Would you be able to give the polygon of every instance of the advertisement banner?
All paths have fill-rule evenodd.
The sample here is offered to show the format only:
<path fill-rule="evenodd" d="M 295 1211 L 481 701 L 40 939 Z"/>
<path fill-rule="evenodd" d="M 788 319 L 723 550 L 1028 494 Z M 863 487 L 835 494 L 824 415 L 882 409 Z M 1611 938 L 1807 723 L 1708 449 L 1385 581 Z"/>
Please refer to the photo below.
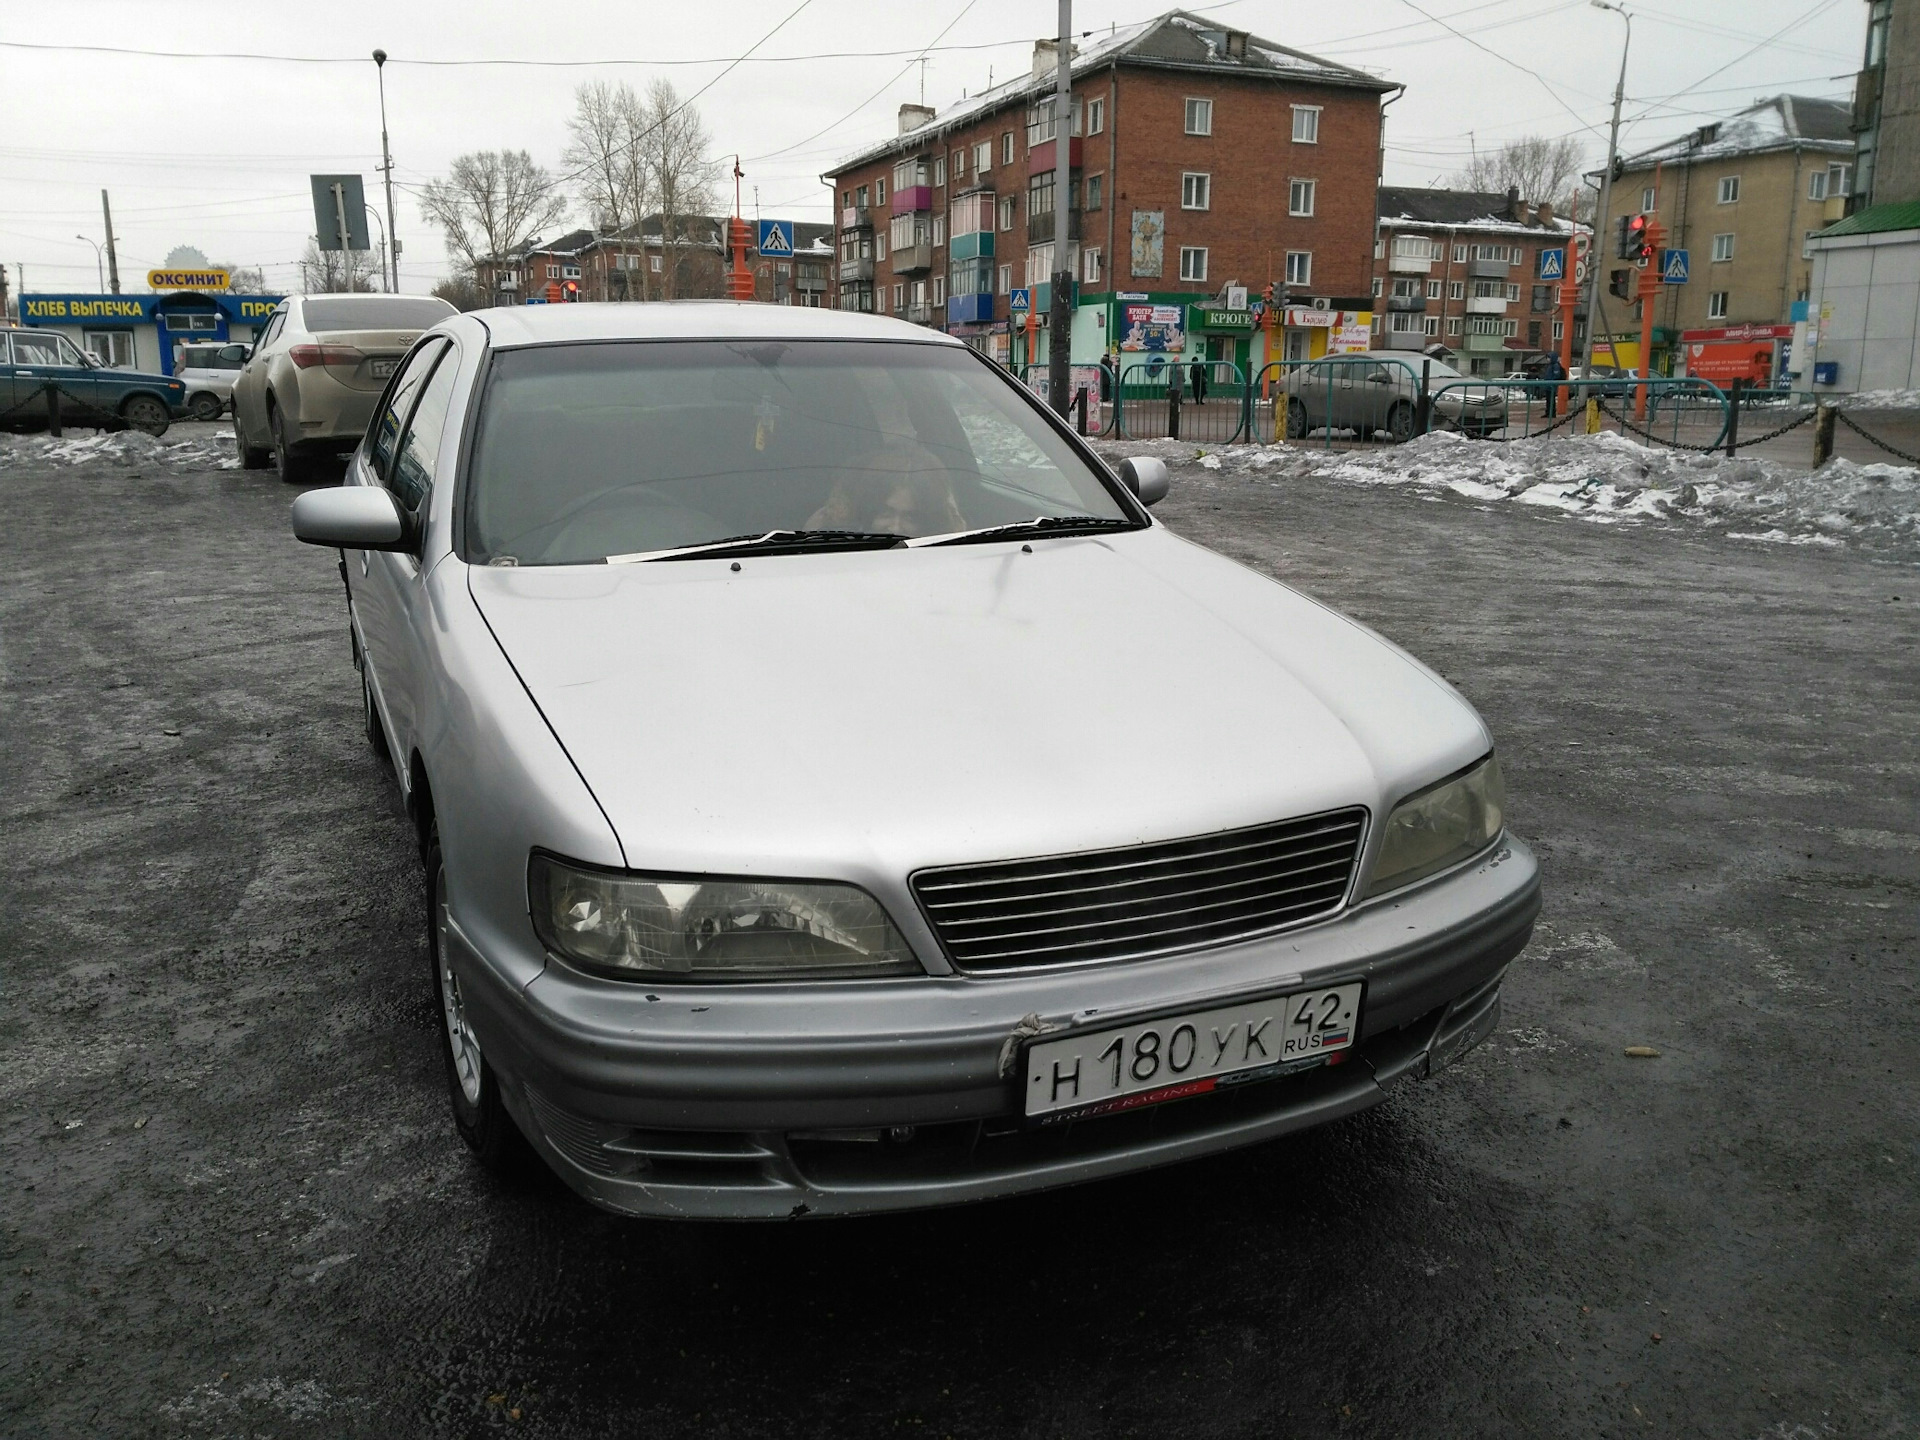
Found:
<path fill-rule="evenodd" d="M 1766 386 L 1771 380 L 1773 364 L 1773 346 L 1770 339 L 1757 342 L 1733 343 L 1692 342 L 1686 346 L 1687 374 L 1725 386 L 1737 378 L 1759 386 Z"/>
<path fill-rule="evenodd" d="M 1371 349 L 1372 333 L 1370 324 L 1365 322 L 1355 323 L 1344 321 L 1329 333 L 1328 353 L 1360 353 Z"/>
<path fill-rule="evenodd" d="M 1179 352 L 1185 347 L 1184 310 L 1178 305 L 1127 304 L 1120 307 L 1119 348 L 1124 351 Z"/>
<path fill-rule="evenodd" d="M 1165 230 L 1164 212 L 1136 210 L 1132 212 L 1130 245 L 1131 265 L 1130 274 L 1135 277 L 1160 277 L 1163 271 Z"/>

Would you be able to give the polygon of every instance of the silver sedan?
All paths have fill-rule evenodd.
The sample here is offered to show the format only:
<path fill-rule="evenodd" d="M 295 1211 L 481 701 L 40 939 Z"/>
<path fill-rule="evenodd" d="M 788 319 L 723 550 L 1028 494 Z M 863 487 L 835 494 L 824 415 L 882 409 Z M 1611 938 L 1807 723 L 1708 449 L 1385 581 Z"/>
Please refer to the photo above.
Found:
<path fill-rule="evenodd" d="M 1448 684 L 1377 635 L 1304 596 L 1182 540 L 1149 517 L 1168 476 L 1152 459 L 1109 468 L 1011 378 L 957 341 L 905 322 L 815 310 L 713 304 L 502 309 L 450 318 L 422 337 L 391 382 L 342 485 L 295 501 L 295 535 L 342 551 L 369 741 L 391 759 L 425 859 L 426 928 L 455 1125 L 483 1161 L 506 1167 L 531 1149 L 589 1200 L 632 1215 L 761 1218 L 867 1212 L 981 1199 L 1112 1175 L 1272 1138 L 1359 1111 L 1461 1055 L 1496 1025 L 1503 972 L 1526 943 L 1540 902 L 1534 856 L 1510 833 L 1489 731 Z"/>

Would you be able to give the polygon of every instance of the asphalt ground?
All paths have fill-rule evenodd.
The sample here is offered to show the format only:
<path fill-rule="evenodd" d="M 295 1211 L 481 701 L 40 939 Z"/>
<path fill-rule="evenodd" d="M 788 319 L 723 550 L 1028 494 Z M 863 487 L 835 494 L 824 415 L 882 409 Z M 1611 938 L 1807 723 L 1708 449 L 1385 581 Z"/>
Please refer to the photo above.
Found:
<path fill-rule="evenodd" d="M 1501 744 L 1514 825 L 1543 856 L 1547 907 L 1534 944 L 1511 970 L 1500 1032 L 1455 1068 L 1346 1123 L 1209 1161 L 1033 1198 L 886 1219 L 751 1227 L 629 1222 L 592 1210 L 550 1180 L 501 1185 L 472 1164 L 450 1126 L 424 956 L 418 863 L 388 775 L 364 745 L 334 557 L 290 541 L 284 488 L 257 474 L 98 463 L 0 469 L 0 1431 L 21 1436 L 1368 1436 L 1895 1436 L 1920 1426 L 1920 1030 L 1914 1025 L 1920 856 L 1920 715 L 1914 558 L 1740 543 L 1691 527 L 1608 526 L 1381 487 L 1237 480 L 1182 466 L 1162 513 L 1173 528 L 1358 615 L 1439 668 L 1483 710 Z M 1136 715 L 1143 745 L 1186 744 Z"/>

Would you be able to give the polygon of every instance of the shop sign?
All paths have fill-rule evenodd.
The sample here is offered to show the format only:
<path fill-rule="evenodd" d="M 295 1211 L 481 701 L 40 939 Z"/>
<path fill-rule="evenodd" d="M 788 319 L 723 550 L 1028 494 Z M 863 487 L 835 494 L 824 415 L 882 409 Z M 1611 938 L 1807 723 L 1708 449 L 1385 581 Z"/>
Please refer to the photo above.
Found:
<path fill-rule="evenodd" d="M 1284 312 L 1284 324 L 1289 327 L 1331 327 L 1335 325 L 1340 312 L 1310 307 L 1287 307 Z"/>
<path fill-rule="evenodd" d="M 1179 305 L 1128 304 L 1120 307 L 1120 349 L 1126 351 L 1179 352 L 1185 346 L 1184 308 Z"/>
<path fill-rule="evenodd" d="M 1687 348 L 1687 375 L 1723 384 L 1740 379 L 1764 387 L 1772 377 L 1773 351 L 1771 338 L 1741 343 L 1688 343 Z"/>
<path fill-rule="evenodd" d="M 154 291 L 186 289 L 193 290 L 225 290 L 230 283 L 230 273 L 224 269 L 157 269 L 147 272 L 148 287 Z"/>
<path fill-rule="evenodd" d="M 1792 338 L 1793 330 L 1792 324 L 1744 324 L 1735 326 L 1683 331 L 1681 338 L 1684 343 L 1750 342 Z"/>
<path fill-rule="evenodd" d="M 1356 322 L 1343 314 L 1342 323 L 1330 332 L 1328 339 L 1328 353 L 1360 353 L 1372 349 L 1372 331 L 1370 323 L 1364 320 Z"/>
<path fill-rule="evenodd" d="M 1250 310 L 1195 305 L 1188 307 L 1188 327 L 1195 330 L 1236 331 L 1251 332 L 1254 328 L 1255 317 Z"/>
<path fill-rule="evenodd" d="M 51 322 L 107 319 L 145 321 L 150 318 L 144 302 L 133 297 L 75 295 L 63 297 L 26 297 L 24 301 L 24 319 L 30 323 L 37 321 Z"/>

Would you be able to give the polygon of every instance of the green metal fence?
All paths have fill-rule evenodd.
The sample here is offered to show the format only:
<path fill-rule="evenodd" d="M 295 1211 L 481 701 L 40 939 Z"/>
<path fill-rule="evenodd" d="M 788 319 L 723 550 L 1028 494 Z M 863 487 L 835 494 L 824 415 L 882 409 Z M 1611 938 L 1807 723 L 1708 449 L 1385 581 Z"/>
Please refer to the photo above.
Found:
<path fill-rule="evenodd" d="M 1400 441 L 1419 433 L 1421 418 L 1421 370 L 1412 362 L 1375 351 L 1302 360 L 1270 362 L 1259 371 L 1249 397 L 1247 437 L 1260 444 L 1281 440 L 1319 442 L 1329 447 L 1337 440 L 1369 441 L 1378 438 Z"/>
<path fill-rule="evenodd" d="M 1696 378 L 1654 377 L 1644 381 L 1608 377 L 1592 380 L 1453 380 L 1434 386 L 1428 397 L 1432 429 L 1453 429 L 1500 442 L 1550 435 L 1568 436 L 1604 430 L 1624 434 L 1643 442 L 1701 452 L 1718 449 L 1725 440 L 1731 412 L 1727 394 L 1712 382 Z M 1636 391 L 1644 386 L 1648 394 L 1644 416 L 1636 413 Z M 1486 396 L 1498 396 L 1497 403 L 1485 403 Z"/>
<path fill-rule="evenodd" d="M 1244 371 L 1234 362 L 1222 360 L 1171 360 L 1156 358 L 1123 366 L 1116 394 L 1116 433 L 1128 439 L 1176 438 L 1201 444 L 1229 444 L 1245 435 L 1249 390 Z"/>

